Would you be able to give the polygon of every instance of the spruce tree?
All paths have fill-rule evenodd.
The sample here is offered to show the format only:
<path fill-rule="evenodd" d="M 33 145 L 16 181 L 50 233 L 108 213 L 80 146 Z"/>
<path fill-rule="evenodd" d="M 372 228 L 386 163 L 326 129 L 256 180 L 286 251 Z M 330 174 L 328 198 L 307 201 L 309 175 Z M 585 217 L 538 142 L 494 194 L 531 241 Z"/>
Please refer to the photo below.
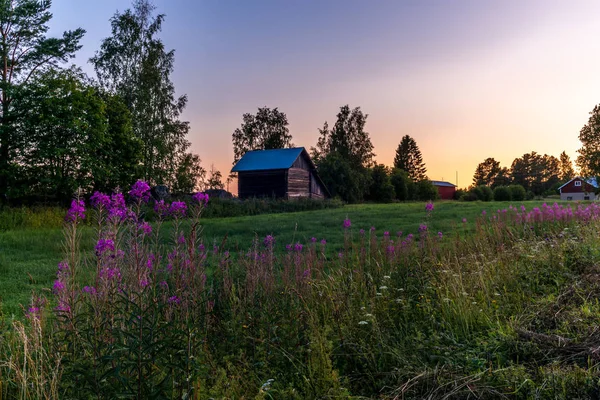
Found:
<path fill-rule="evenodd" d="M 427 170 L 423 161 L 422 155 L 414 139 L 408 135 L 405 135 L 398 146 L 394 160 L 394 167 L 406 171 L 409 177 L 416 182 L 428 179 L 426 175 Z"/>

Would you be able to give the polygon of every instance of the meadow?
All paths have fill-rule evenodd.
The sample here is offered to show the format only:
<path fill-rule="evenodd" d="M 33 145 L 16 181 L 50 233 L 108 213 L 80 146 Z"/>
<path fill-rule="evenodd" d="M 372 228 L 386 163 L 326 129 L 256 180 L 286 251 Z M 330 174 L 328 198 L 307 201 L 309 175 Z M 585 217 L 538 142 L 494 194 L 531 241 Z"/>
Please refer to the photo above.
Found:
<path fill-rule="evenodd" d="M 234 253 L 247 250 L 255 238 L 263 238 L 271 234 L 278 242 L 277 251 L 283 251 L 288 243 L 309 243 L 312 237 L 328 242 L 328 256 L 336 255 L 343 246 L 344 234 L 340 221 L 350 218 L 356 235 L 360 229 L 370 230 L 372 226 L 382 235 L 386 230 L 395 236 L 400 231 L 416 234 L 420 224 L 424 222 L 423 203 L 369 204 L 347 205 L 341 208 L 310 211 L 212 219 L 203 219 L 201 225 L 203 243 L 212 245 L 216 244 Z M 9 316 L 21 316 L 30 300 L 33 291 L 49 291 L 56 274 L 56 267 L 63 257 L 64 249 L 63 227 L 65 210 L 58 208 L 23 209 L 0 211 L 5 227 L 16 226 L 16 228 L 0 230 L 0 303 L 5 314 Z M 484 209 L 490 211 L 507 208 L 513 204 L 509 202 L 470 202 L 440 201 L 436 204 L 436 215 L 430 222 L 430 229 L 445 234 L 460 232 L 474 232 L 474 222 Z M 83 226 L 81 230 L 82 238 L 82 250 L 84 254 L 91 254 L 95 243 L 95 232 L 91 226 Z M 161 239 L 164 244 L 171 240 L 172 222 L 168 221 L 163 228 Z M 543 201 L 529 201 L 524 203 L 530 208 L 542 206 Z M 189 221 L 183 221 L 184 227 L 189 228 Z"/>
<path fill-rule="evenodd" d="M 194 204 L 175 203 L 158 207 L 161 218 L 150 226 L 139 217 L 144 197 L 143 184 L 129 192 L 139 202 L 128 209 L 119 198 L 97 197 L 94 205 L 73 202 L 64 229 L 20 229 L 3 232 L 0 275 L 5 313 L 0 326 L 0 398 L 132 398 L 323 399 L 327 398 L 430 399 L 549 399 L 598 398 L 600 318 L 597 230 L 600 226 L 600 207 L 596 203 L 544 204 L 461 203 L 449 202 L 348 206 L 338 209 L 236 218 L 202 220 L 205 198 L 198 196 Z M 82 224 L 82 216 L 99 223 Z"/>

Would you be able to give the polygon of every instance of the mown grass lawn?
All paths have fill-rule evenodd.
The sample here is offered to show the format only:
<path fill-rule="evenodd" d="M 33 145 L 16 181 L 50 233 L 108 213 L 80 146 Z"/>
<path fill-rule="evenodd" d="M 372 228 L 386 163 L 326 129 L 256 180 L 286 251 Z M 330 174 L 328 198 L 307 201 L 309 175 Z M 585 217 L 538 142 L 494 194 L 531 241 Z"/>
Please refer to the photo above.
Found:
<path fill-rule="evenodd" d="M 441 232 L 446 236 L 457 230 L 470 231 L 474 229 L 474 222 L 485 209 L 489 215 L 512 204 L 519 207 L 522 203 L 498 202 L 468 202 L 440 201 L 435 203 L 434 211 L 428 220 L 425 211 L 425 203 L 405 203 L 348 205 L 342 208 L 313 211 L 203 220 L 202 235 L 207 248 L 215 244 L 232 252 L 247 250 L 255 238 L 261 240 L 267 235 L 274 235 L 279 252 L 289 243 L 307 243 L 313 237 L 327 240 L 329 254 L 334 255 L 342 247 L 344 235 L 343 220 L 348 217 L 352 222 L 351 235 L 358 235 L 360 229 L 369 230 L 372 226 L 380 236 L 387 230 L 393 238 L 399 230 L 405 234 L 417 232 L 420 224 L 427 223 L 429 231 Z M 20 229 L 0 232 L 0 301 L 5 315 L 22 315 L 22 305 L 27 305 L 33 291 L 49 291 L 55 277 L 57 264 L 62 258 L 62 229 Z M 82 230 L 82 249 L 87 255 L 91 254 L 94 244 L 94 233 L 92 228 L 85 226 Z M 171 241 L 169 223 L 163 225 L 163 241 Z M 529 209 L 541 205 L 543 201 L 522 202 Z"/>

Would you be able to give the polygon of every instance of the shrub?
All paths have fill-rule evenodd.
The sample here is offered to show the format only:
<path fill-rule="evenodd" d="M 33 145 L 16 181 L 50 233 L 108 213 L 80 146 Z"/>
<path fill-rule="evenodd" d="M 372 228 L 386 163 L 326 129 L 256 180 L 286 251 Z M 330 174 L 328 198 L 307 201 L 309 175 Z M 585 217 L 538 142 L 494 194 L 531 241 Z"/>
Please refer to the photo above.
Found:
<path fill-rule="evenodd" d="M 412 185 L 412 180 L 408 176 L 406 172 L 398 168 L 394 168 L 391 173 L 390 181 L 394 188 L 396 199 L 401 201 L 412 200 L 409 196 L 409 185 Z"/>
<path fill-rule="evenodd" d="M 513 201 L 524 201 L 526 198 L 526 192 L 523 186 L 516 184 L 508 186 L 511 192 L 511 197 Z"/>
<path fill-rule="evenodd" d="M 488 202 L 494 200 L 494 195 L 492 190 L 489 186 L 485 185 L 484 185 L 479 186 L 482 196 L 483 197 L 479 199 L 486 202 Z"/>
<path fill-rule="evenodd" d="M 437 188 L 428 180 L 423 180 L 416 183 L 416 199 L 423 201 L 430 201 L 439 199 L 439 193 Z"/>
<path fill-rule="evenodd" d="M 493 196 L 495 201 L 511 201 L 512 199 L 511 191 L 508 187 L 504 186 L 499 186 L 495 188 L 493 192 Z"/>
<path fill-rule="evenodd" d="M 391 202 L 395 197 L 395 189 L 391 182 L 388 168 L 382 164 L 378 164 L 370 171 L 371 175 L 369 193 L 369 200 L 380 202 Z"/>

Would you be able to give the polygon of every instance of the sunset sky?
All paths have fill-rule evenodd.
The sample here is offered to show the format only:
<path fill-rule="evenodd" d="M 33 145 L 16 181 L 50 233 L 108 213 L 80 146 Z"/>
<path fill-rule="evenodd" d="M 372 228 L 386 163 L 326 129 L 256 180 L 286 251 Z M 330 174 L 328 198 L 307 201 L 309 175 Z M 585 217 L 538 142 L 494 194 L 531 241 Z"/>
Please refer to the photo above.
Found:
<path fill-rule="evenodd" d="M 507 0 L 497 1 L 445 1 L 264 0 L 156 0 L 157 12 L 167 14 L 161 37 L 168 49 L 176 49 L 175 70 L 172 77 L 179 94 L 188 94 L 189 102 L 183 117 L 190 122 L 192 150 L 200 155 L 207 170 L 212 163 L 226 176 L 232 165 L 231 133 L 241 124 L 242 113 L 255 112 L 260 106 L 277 107 L 287 115 L 294 144 L 308 148 L 315 144 L 324 121 L 333 122 L 341 105 L 359 106 L 369 115 L 366 127 L 374 144 L 377 162 L 391 166 L 396 148 L 403 134 L 412 136 L 420 148 L 431 179 L 452 181 L 462 187 L 470 185 L 476 165 L 488 156 L 509 167 L 513 159 L 533 150 L 557 156 L 564 150 L 575 160 L 580 143 L 577 136 L 595 104 L 600 103 L 600 1 Z M 110 16 L 129 7 L 130 1 L 105 0 L 101 1 L 54 0 L 50 34 L 59 35 L 63 30 L 81 27 L 88 31 L 74 62 L 90 75 L 95 75 L 87 61 L 98 49 L 102 39 L 110 35 Z"/>

